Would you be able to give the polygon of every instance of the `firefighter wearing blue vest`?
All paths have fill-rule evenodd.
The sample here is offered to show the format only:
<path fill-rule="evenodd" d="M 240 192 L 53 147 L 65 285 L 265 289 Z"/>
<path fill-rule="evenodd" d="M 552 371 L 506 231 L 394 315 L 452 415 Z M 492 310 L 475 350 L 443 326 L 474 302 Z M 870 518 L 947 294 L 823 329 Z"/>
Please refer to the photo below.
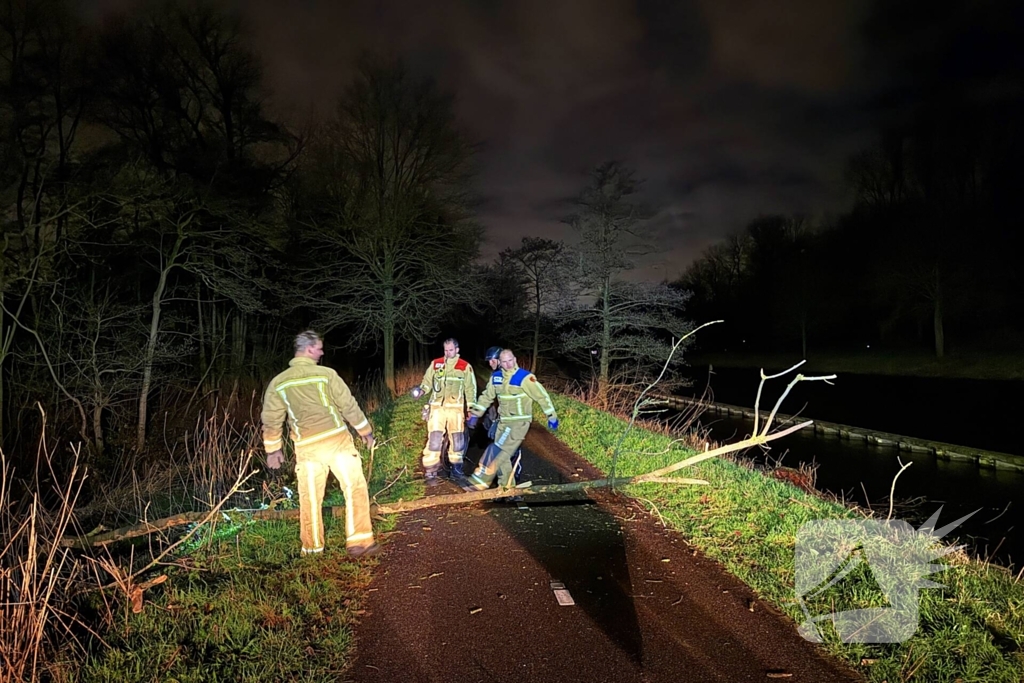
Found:
<path fill-rule="evenodd" d="M 470 408 L 470 417 L 466 425 L 471 429 L 495 399 L 498 399 L 498 418 L 494 441 L 484 452 L 477 467 L 464 486 L 466 490 L 487 490 L 496 477 L 500 486 L 515 485 L 512 458 L 525 438 L 532 420 L 534 402 L 538 403 L 548 420 L 548 427 L 554 431 L 559 427 L 555 409 L 547 392 L 533 374 L 518 367 L 512 350 L 504 349 L 499 354 L 499 369 L 493 373 L 485 390 Z"/>
<path fill-rule="evenodd" d="M 459 346 L 456 339 L 447 339 L 443 344 L 444 356 L 433 361 L 427 369 L 420 385 L 412 389 L 411 394 L 416 399 L 430 391 L 428 405 L 424 409 L 426 420 L 428 424 L 428 437 L 422 456 L 426 484 L 431 487 L 440 483 L 441 453 L 446 432 L 449 438 L 448 458 L 452 469 L 452 477 L 457 481 L 463 479 L 463 457 L 467 447 L 466 422 L 467 405 L 476 394 L 476 376 L 470 364 L 458 356 Z"/>
<path fill-rule="evenodd" d="M 485 430 L 488 441 L 493 442 L 496 436 L 498 417 L 497 406 L 492 403 L 485 412 L 481 421 L 481 427 Z M 484 357 L 488 364 L 492 374 L 499 369 L 499 357 L 502 347 L 498 346 L 491 346 L 487 350 Z M 522 475 L 521 448 L 512 456 L 515 482 L 520 483 Z"/>

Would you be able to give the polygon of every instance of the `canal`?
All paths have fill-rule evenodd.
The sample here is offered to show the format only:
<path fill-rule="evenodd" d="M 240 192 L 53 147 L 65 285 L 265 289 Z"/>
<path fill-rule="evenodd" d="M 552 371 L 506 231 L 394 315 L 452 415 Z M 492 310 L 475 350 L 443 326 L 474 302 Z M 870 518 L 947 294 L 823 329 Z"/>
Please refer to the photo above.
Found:
<path fill-rule="evenodd" d="M 969 544 L 975 555 L 1008 565 L 1020 564 L 1024 557 L 1024 501 L 1018 499 L 1024 488 L 1024 474 L 1013 471 L 980 468 L 973 463 L 941 460 L 928 453 L 913 453 L 853 440 L 842 440 L 805 430 L 771 443 L 770 452 L 753 451 L 746 454 L 759 462 L 780 461 L 783 466 L 796 467 L 803 463 L 817 465 L 816 487 L 846 500 L 888 512 L 890 486 L 902 463 L 914 463 L 896 480 L 895 503 L 916 502 L 912 509 L 900 508 L 900 517 L 918 525 L 942 505 L 940 525 L 979 509 L 960 529 L 960 542 Z M 1024 383 L 858 376 L 840 376 L 831 387 L 822 383 L 801 383 L 791 392 L 780 412 L 870 429 L 1021 455 L 1024 451 L 1014 433 L 1015 417 L 1021 414 Z M 759 378 L 757 370 L 719 369 L 710 374 L 710 392 L 715 401 L 752 408 Z M 707 412 L 699 418 L 700 425 L 709 430 L 712 439 L 727 443 L 744 439 L 753 431 L 752 420 Z M 763 411 L 771 408 L 786 384 L 781 380 L 767 383 L 760 403 Z M 678 392 L 683 395 L 700 395 L 708 384 L 708 376 L 694 378 L 694 388 Z"/>

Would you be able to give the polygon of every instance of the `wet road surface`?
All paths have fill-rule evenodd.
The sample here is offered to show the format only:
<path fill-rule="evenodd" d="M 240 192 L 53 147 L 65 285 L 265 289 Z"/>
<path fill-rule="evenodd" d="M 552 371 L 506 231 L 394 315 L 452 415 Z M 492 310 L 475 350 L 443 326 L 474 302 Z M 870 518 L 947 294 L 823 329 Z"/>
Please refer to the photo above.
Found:
<path fill-rule="evenodd" d="M 755 599 L 751 591 L 624 497 L 598 492 L 593 494 L 529 496 L 523 504 L 495 503 L 440 507 L 405 514 L 394 531 L 386 536 L 385 551 L 365 605 L 367 612 L 357 630 L 357 656 L 347 678 L 358 681 L 770 681 L 860 681 L 856 674 L 799 637 L 792 622 Z M 524 447 L 524 478 L 539 484 L 595 478 L 600 474 L 548 434 L 535 427 Z M 574 604 L 560 605 L 552 582 L 561 582 Z M 437 493 L 454 492 L 447 483 Z"/>

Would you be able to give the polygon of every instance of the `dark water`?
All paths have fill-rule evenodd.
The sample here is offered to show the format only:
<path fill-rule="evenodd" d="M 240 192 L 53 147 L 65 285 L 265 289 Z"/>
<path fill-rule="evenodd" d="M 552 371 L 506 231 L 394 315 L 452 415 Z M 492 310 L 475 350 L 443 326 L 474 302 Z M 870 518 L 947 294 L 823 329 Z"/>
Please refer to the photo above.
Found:
<path fill-rule="evenodd" d="M 1024 412 L 1024 381 L 1008 381 L 915 378 L 849 374 L 840 375 L 831 386 L 818 382 L 803 382 L 794 387 L 780 412 L 791 414 L 800 413 L 811 418 L 880 431 L 1013 454 L 1024 455 L 1024 448 L 1016 422 Z M 694 385 L 689 394 L 702 392 L 709 382 L 716 401 L 746 407 L 753 407 L 760 376 L 758 369 L 716 368 L 709 377 L 707 367 L 690 369 Z M 767 381 L 761 402 L 761 409 L 769 409 L 781 394 L 789 378 Z M 769 374 L 786 368 L 765 368 Z"/>
<path fill-rule="evenodd" d="M 810 428 L 770 443 L 770 451 L 751 450 L 746 454 L 761 462 L 780 459 L 784 466 L 795 467 L 802 463 L 817 464 L 816 488 L 887 514 L 892 483 L 902 464 L 914 463 L 897 478 L 894 498 L 898 507 L 893 516 L 918 526 L 941 506 L 940 526 L 976 510 L 980 510 L 953 533 L 976 555 L 1006 565 L 1021 564 L 1024 559 L 1024 474 L 1012 471 L 979 468 L 973 463 L 942 461 L 927 453 L 910 453 L 857 441 L 817 435 Z M 701 425 L 710 428 L 712 438 L 724 442 L 735 442 L 749 435 L 753 427 L 752 421 L 732 416 L 720 416 L 709 412 L 700 418 Z M 910 499 L 921 499 L 911 508 L 899 506 Z"/>

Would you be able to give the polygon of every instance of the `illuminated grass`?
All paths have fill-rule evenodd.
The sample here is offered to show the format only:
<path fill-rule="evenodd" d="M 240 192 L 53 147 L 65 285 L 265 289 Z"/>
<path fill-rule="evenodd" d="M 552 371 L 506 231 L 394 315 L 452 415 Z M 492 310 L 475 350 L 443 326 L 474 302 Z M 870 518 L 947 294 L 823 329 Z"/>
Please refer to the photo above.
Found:
<path fill-rule="evenodd" d="M 255 681 L 278 680 L 319 681 L 339 674 L 347 664 L 352 651 L 352 630 L 357 618 L 360 599 L 370 579 L 370 567 L 343 559 L 337 551 L 328 550 L 324 557 L 297 557 L 295 523 L 268 522 L 250 525 L 234 541 L 220 542 L 190 557 L 192 570 L 174 570 L 158 596 L 139 615 L 127 615 L 104 636 L 111 648 L 101 648 L 80 673 L 83 681 Z M 328 519 L 328 548 L 344 548 L 344 526 L 335 520 Z"/>
<path fill-rule="evenodd" d="M 297 557 L 298 531 L 295 522 L 249 523 L 234 537 L 220 538 L 187 559 L 193 569 L 172 569 L 169 581 L 146 594 L 149 602 L 141 615 L 128 615 L 102 635 L 111 648 L 98 647 L 77 680 L 87 681 L 313 681 L 341 679 L 354 653 L 351 636 L 375 562 L 360 564 L 344 559 L 341 520 L 327 519 L 328 552 L 322 557 Z M 709 479 L 710 487 L 679 487 L 651 484 L 630 487 L 626 492 L 652 501 L 666 520 L 704 552 L 797 621 L 803 617 L 794 600 L 794 545 L 797 528 L 809 520 L 855 516 L 851 511 L 727 461 L 712 460 L 681 474 Z M 902 645 L 844 645 L 831 638 L 824 646 L 848 661 L 873 681 L 1024 681 L 1024 664 L 1018 651 L 1024 636 L 1024 590 L 1005 570 L 955 557 L 952 568 L 936 577 L 947 589 L 923 590 L 919 634 Z M 412 479 L 424 436 L 419 403 L 402 400 L 379 409 L 371 418 L 382 446 L 377 449 L 370 491 L 379 491 L 405 466 L 407 471 L 381 498 L 381 502 L 421 496 L 422 484 Z M 601 469 L 608 470 L 612 447 L 626 423 L 560 395 L 554 397 L 562 421 L 558 437 Z M 621 475 L 642 473 L 685 457 L 680 451 L 668 453 L 670 438 L 639 429 L 627 439 L 618 467 Z M 825 597 L 839 610 L 880 604 L 881 596 L 865 575 L 855 573 Z M 392 520 L 377 523 L 378 532 L 390 527 Z"/>
<path fill-rule="evenodd" d="M 107 647 L 94 642 L 92 654 L 75 678 L 82 681 L 136 682 L 149 681 L 208 682 L 319 681 L 340 679 L 354 654 L 352 632 L 360 614 L 360 606 L 377 561 L 356 562 L 346 558 L 343 520 L 325 516 L 327 550 L 321 556 L 299 556 L 298 524 L 294 521 L 257 522 L 224 524 L 181 559 L 182 566 L 169 569 L 169 580 L 146 594 L 147 602 L 141 615 L 122 610 L 119 620 L 102 634 Z M 419 419 L 419 406 L 408 400 L 380 407 L 371 417 L 378 440 L 369 487 L 372 494 L 395 481 L 380 498 L 381 502 L 422 495 L 422 483 L 413 482 L 411 472 L 419 457 L 422 423 Z M 330 484 L 326 504 L 344 504 L 336 482 Z M 393 518 L 375 521 L 375 531 L 384 533 L 395 524 Z M 369 468 L 369 458 L 364 452 L 364 467 Z M 408 464 L 405 473 L 396 480 L 396 476 Z"/>
<path fill-rule="evenodd" d="M 821 519 L 858 518 L 853 511 L 728 461 L 714 459 L 676 474 L 707 479 L 711 485 L 683 487 L 654 484 L 630 486 L 625 492 L 653 502 L 662 516 L 694 545 L 756 591 L 763 598 L 801 623 L 804 617 L 794 598 L 794 549 L 797 530 L 806 522 Z M 1005 569 L 955 556 L 948 561 L 952 567 L 933 578 L 946 588 L 922 590 L 920 629 L 907 643 L 892 645 L 846 645 L 826 633 L 826 649 L 860 669 L 872 681 L 983 682 L 1024 680 L 1024 658 L 1020 649 L 1024 639 L 1024 588 Z M 561 422 L 557 437 L 604 472 L 610 467 L 612 450 L 627 422 L 564 396 L 553 396 Z M 618 465 L 619 476 L 643 473 L 685 458 L 685 450 L 669 451 L 671 437 L 637 428 L 626 440 Z M 867 574 L 855 572 L 822 597 L 836 611 L 883 605 L 884 597 Z"/>

